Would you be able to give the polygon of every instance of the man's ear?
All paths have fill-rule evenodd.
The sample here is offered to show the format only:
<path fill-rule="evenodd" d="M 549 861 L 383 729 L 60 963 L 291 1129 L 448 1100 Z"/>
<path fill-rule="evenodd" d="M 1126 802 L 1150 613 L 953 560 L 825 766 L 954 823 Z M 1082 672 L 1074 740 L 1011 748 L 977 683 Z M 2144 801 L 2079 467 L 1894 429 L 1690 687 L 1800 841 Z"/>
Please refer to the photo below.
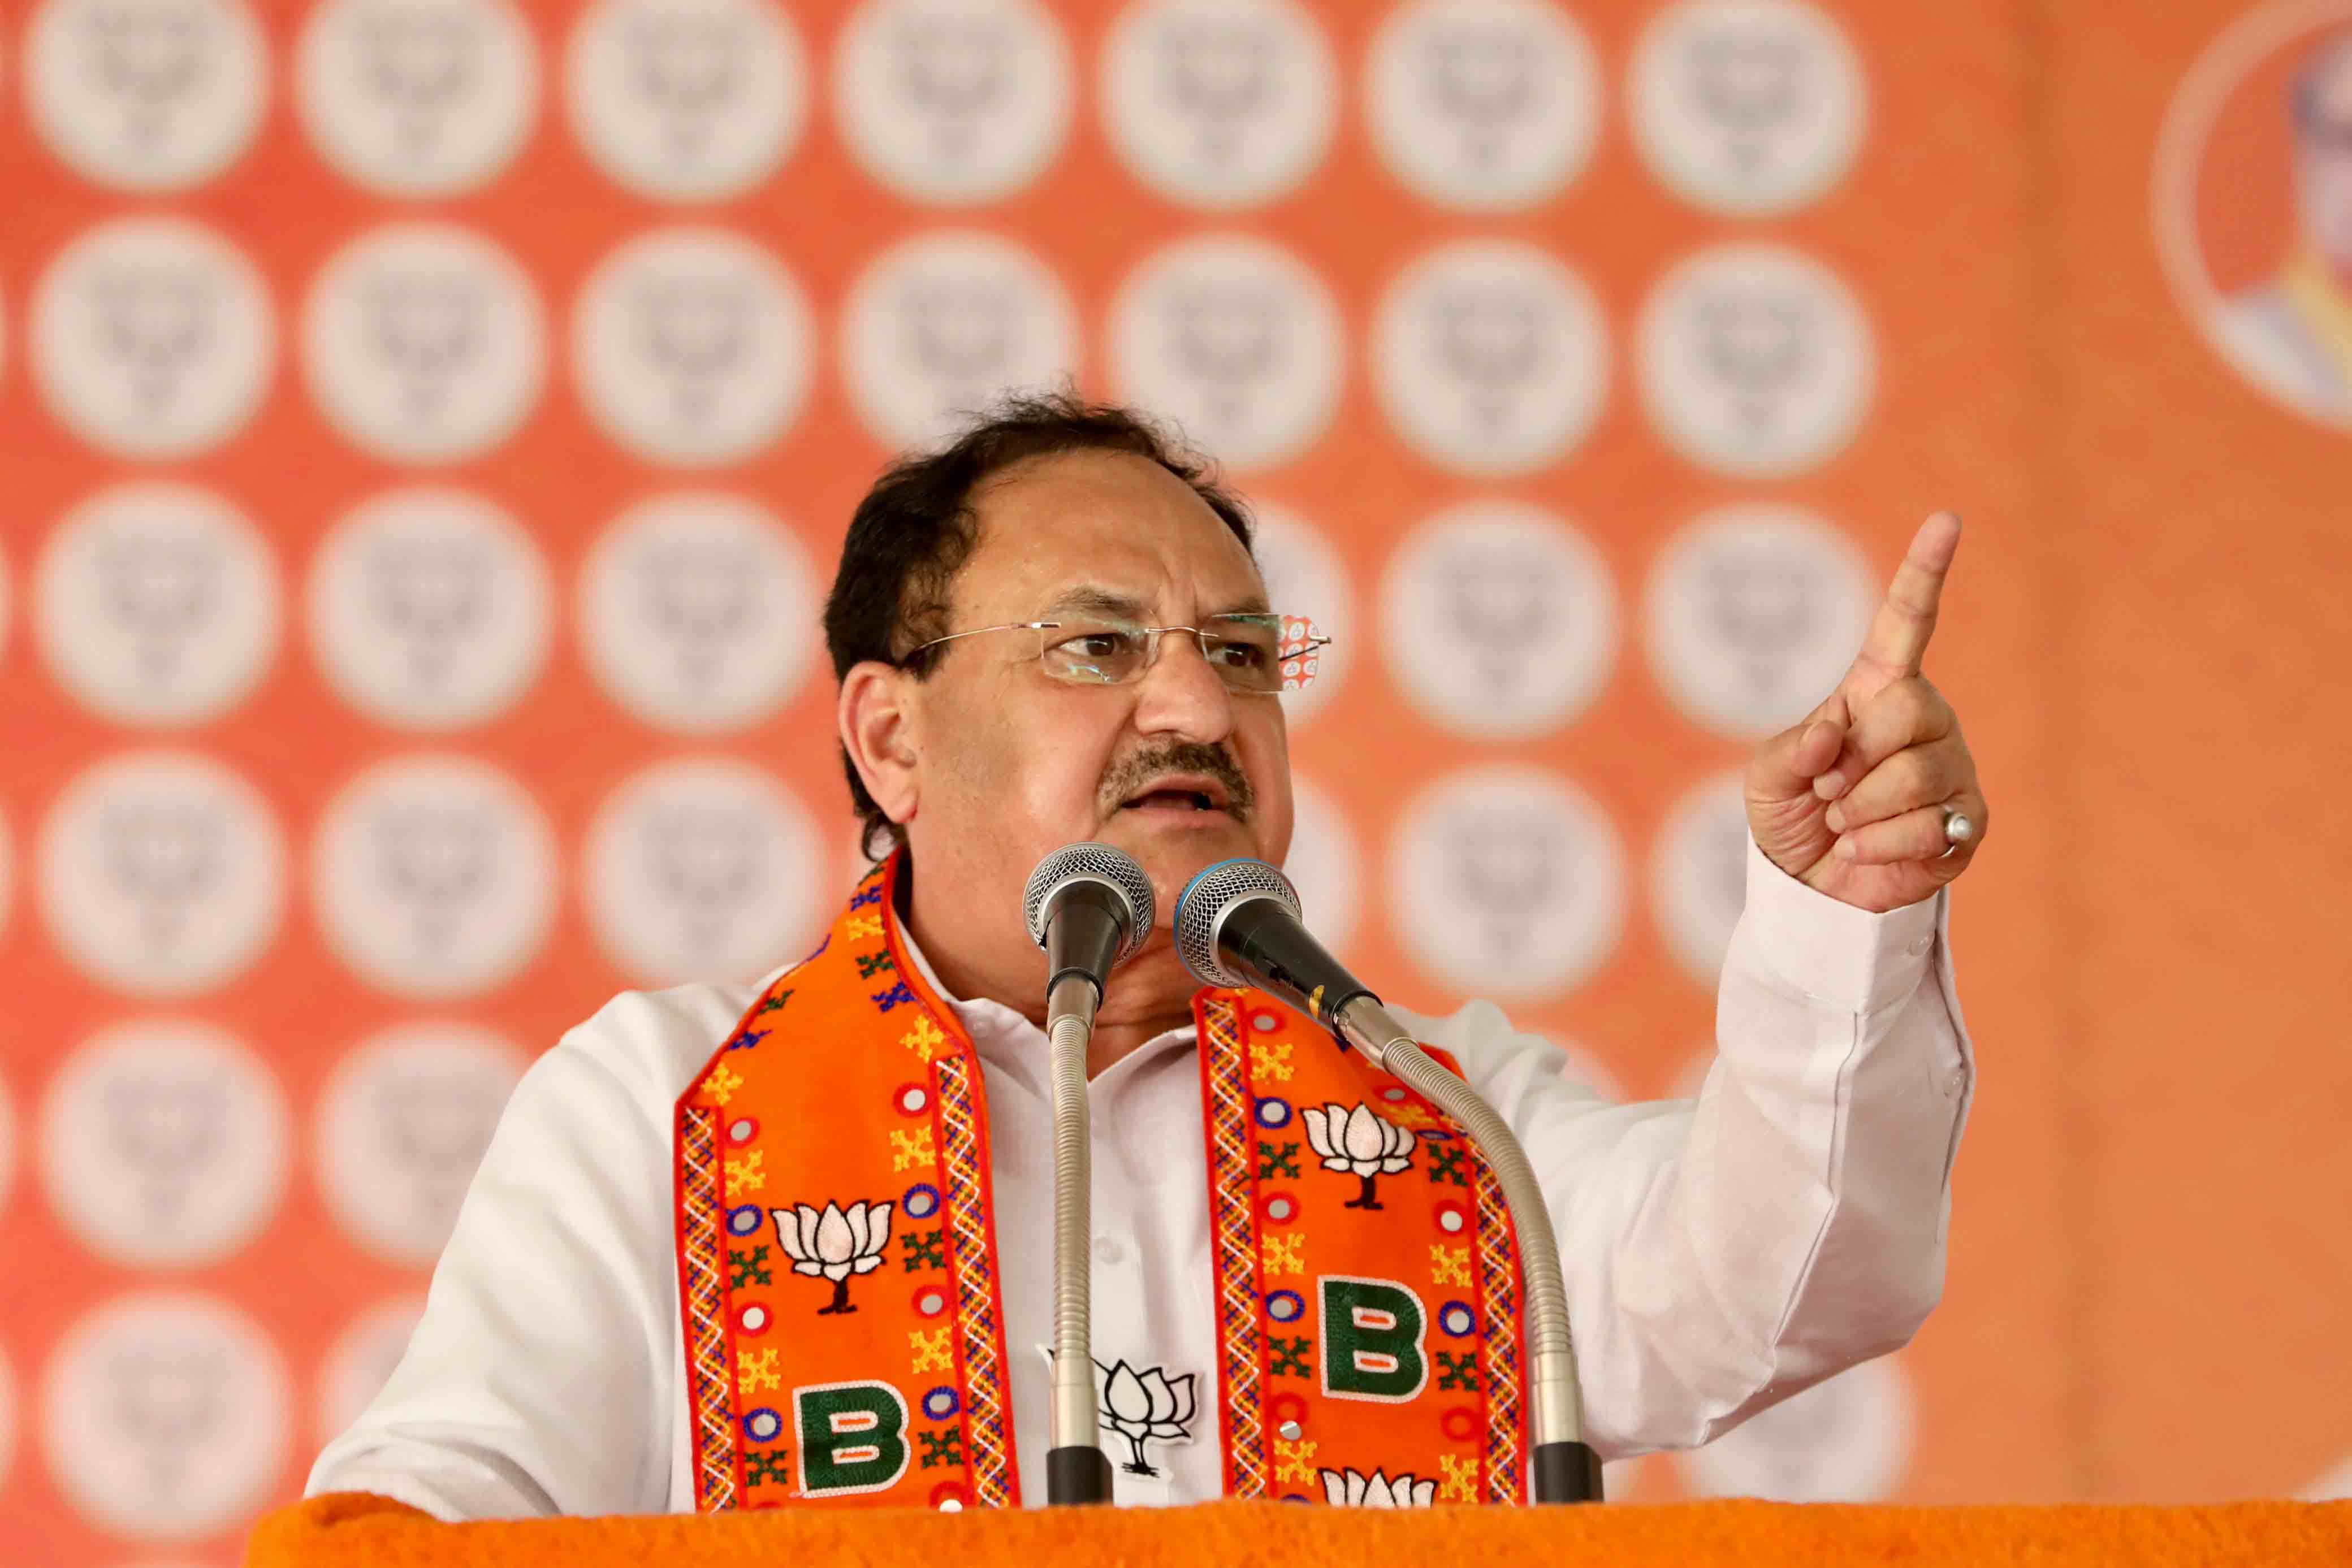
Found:
<path fill-rule="evenodd" d="M 891 821 L 903 824 L 912 817 L 919 793 L 918 769 L 919 748 L 912 704 L 914 677 L 907 672 L 875 660 L 856 664 L 843 677 L 837 706 L 837 727 L 841 742 L 869 794 Z"/>

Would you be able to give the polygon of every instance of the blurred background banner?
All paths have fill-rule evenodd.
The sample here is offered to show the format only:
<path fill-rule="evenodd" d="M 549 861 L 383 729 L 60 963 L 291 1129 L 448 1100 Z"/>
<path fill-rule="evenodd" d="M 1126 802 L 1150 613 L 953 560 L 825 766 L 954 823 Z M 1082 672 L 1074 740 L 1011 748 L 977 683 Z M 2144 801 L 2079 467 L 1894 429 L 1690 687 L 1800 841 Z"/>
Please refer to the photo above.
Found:
<path fill-rule="evenodd" d="M 1075 382 L 1177 421 L 1257 506 L 1273 597 L 1339 636 L 1291 712 L 1302 813 L 1291 866 L 1318 931 L 1408 1006 L 1493 997 L 1612 1094 L 1690 1093 L 1709 1060 L 1716 969 L 1742 901 L 1740 764 L 1834 682 L 1917 521 L 1949 506 L 1969 527 L 1928 671 L 1961 712 L 2001 821 L 1954 901 L 1955 953 L 1983 1080 L 1957 1176 L 1947 1301 L 1912 1345 L 1791 1400 L 1704 1450 L 1615 1466 L 1615 1495 L 1932 1500 L 2178 1500 L 2352 1491 L 2352 1065 L 2341 950 L 2352 852 L 2342 658 L 2352 559 L 2352 0 L 2166 4 L 1168 0 L 5 0 L 0 56 L 0 1559 L 224 1565 L 396 1360 L 480 1149 L 523 1066 L 621 988 L 757 976 L 800 953 L 856 866 L 816 615 L 850 509 L 884 459 L 1006 388 Z"/>

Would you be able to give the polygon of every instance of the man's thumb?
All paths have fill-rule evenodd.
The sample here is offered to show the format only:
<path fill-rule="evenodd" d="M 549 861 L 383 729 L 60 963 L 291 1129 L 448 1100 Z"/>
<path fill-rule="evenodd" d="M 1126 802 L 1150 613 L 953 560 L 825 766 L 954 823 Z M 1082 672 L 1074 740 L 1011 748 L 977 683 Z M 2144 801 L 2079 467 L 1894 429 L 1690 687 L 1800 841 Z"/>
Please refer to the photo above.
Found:
<path fill-rule="evenodd" d="M 1841 754 L 1851 716 L 1843 693 L 1834 694 L 1804 720 L 1776 736 L 1759 751 L 1749 771 L 1748 793 L 1753 800 L 1782 800 L 1811 794 L 1813 777 L 1829 768 Z"/>

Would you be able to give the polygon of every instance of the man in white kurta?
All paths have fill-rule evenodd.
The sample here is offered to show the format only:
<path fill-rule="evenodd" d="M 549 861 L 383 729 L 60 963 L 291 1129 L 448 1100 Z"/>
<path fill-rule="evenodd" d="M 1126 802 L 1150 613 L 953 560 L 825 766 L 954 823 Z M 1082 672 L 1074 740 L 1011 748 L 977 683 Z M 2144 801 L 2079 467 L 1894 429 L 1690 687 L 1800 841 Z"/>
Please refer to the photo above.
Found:
<path fill-rule="evenodd" d="M 1936 856 L 1954 801 L 1982 822 L 1984 807 L 1955 726 L 1916 670 L 1958 527 L 1932 518 L 1916 541 L 1854 676 L 1750 765 L 1747 900 L 1720 977 L 1717 1056 L 1696 1100 L 1615 1104 L 1562 1072 L 1563 1053 L 1483 1002 L 1413 1023 L 1510 1122 L 1539 1176 L 1560 1240 L 1590 1442 L 1605 1458 L 1699 1444 L 1843 1367 L 1905 1344 L 1940 1297 L 1953 1160 L 1975 1083 L 1948 946 L 1948 882 L 1968 855 Z M 695 1504 L 672 1212 L 673 1105 L 772 977 L 621 995 L 540 1058 L 515 1091 L 467 1196 L 408 1349 L 378 1397 L 317 1459 L 306 1492 L 374 1491 L 446 1519 L 693 1511 Z M 1024 1498 L 1044 1499 L 1051 1308 L 1052 1163 L 1041 955 L 1019 960 L 1019 883 L 1041 842 L 1126 839 L 1159 887 L 1232 852 L 1278 859 L 1287 841 L 1287 772 L 1277 709 L 1231 704 L 1187 638 L 1169 636 L 1129 710 L 1102 711 L 1036 685 L 1035 653 L 971 661 L 979 695 L 893 658 L 851 662 L 838 645 L 845 748 L 876 814 L 897 829 L 915 867 L 906 950 L 971 1035 L 983 1070 L 1017 1462 Z M 1150 968 L 1166 933 L 1112 982 L 1091 1062 L 1094 1354 L 1204 1390 L 1181 1437 L 1149 1439 L 1142 1473 L 1117 1466 L 1114 1501 L 1180 1504 L 1221 1490 L 1210 1237 L 1189 979 Z M 992 632 L 1042 603 L 1058 543 L 1090 573 L 1189 629 L 1250 594 L 1255 570 L 1198 500 L 1201 481 L 1131 447 L 1016 464 L 976 497 L 979 545 L 954 576 L 950 616 Z M 1157 767 L 1171 736 L 1181 758 L 1225 757 L 1204 776 Z M 957 727 L 997 719 L 1013 726 L 1000 754 Z M 1035 982 L 1005 977 L 987 942 Z"/>

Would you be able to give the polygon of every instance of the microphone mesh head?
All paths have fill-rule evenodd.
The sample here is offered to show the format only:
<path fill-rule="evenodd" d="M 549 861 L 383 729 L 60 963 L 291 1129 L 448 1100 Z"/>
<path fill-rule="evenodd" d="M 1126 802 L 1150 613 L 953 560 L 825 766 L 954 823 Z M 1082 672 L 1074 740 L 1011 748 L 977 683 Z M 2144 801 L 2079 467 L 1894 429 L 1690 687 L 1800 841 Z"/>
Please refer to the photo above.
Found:
<path fill-rule="evenodd" d="M 1076 881 L 1092 881 L 1108 887 L 1124 901 L 1130 915 L 1126 936 L 1114 962 L 1122 962 L 1134 955 L 1148 939 L 1156 919 L 1155 900 L 1148 877 L 1132 857 L 1113 846 L 1092 841 L 1070 844 L 1045 856 L 1033 873 L 1024 891 L 1024 917 L 1029 934 L 1041 948 L 1046 944 L 1045 918 L 1053 896 L 1058 888 Z"/>
<path fill-rule="evenodd" d="M 1300 914 L 1300 904 L 1293 886 L 1277 868 L 1259 859 L 1238 857 L 1213 864 L 1195 876 L 1180 895 L 1174 920 L 1175 945 L 1185 968 L 1203 985 L 1235 988 L 1251 985 L 1249 977 L 1225 967 L 1219 958 L 1216 937 L 1225 913 L 1252 897 L 1272 897 L 1296 917 Z"/>

